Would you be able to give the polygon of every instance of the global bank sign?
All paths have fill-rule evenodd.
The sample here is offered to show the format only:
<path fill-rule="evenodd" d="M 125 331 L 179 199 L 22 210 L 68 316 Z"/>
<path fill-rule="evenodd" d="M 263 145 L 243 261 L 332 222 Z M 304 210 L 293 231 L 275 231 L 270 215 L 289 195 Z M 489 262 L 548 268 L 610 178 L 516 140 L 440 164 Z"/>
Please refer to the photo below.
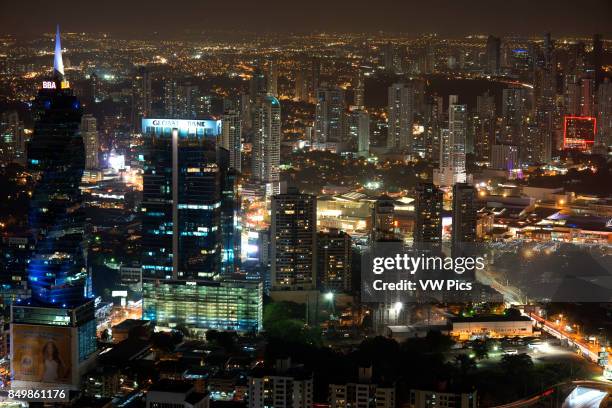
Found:
<path fill-rule="evenodd" d="M 156 133 L 167 133 L 172 131 L 172 129 L 177 129 L 181 133 L 185 133 L 211 136 L 215 136 L 221 134 L 221 120 L 198 120 L 176 119 L 156 119 L 142 118 L 142 127 L 143 131 L 152 130 Z"/>

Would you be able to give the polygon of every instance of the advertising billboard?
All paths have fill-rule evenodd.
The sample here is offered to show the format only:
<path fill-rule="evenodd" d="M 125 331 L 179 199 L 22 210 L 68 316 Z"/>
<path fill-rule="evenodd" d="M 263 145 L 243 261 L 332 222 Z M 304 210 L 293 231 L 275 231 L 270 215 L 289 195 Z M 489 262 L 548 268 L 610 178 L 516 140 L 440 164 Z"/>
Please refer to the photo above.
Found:
<path fill-rule="evenodd" d="M 13 350 L 12 368 L 14 381 L 20 381 L 70 384 L 72 379 L 71 374 L 72 369 L 71 352 L 71 329 L 67 327 L 60 327 L 29 325 L 14 324 L 12 330 L 13 338 L 12 342 Z"/>

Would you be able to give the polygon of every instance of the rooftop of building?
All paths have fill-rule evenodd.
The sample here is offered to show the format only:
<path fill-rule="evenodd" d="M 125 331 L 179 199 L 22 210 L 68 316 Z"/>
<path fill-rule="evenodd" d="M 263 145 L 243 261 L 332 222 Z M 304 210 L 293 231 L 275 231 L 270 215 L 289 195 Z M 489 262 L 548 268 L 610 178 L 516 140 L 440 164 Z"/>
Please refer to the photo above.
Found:
<path fill-rule="evenodd" d="M 151 322 L 146 320 L 136 319 L 127 319 L 112 327 L 113 330 L 128 330 L 128 331 L 133 328 L 143 326 L 147 326 L 151 324 Z"/>
<path fill-rule="evenodd" d="M 477 315 L 479 316 L 465 317 L 460 316 L 450 318 L 451 322 L 456 323 L 483 322 L 524 322 L 532 320 L 528 316 L 505 315 Z"/>
<path fill-rule="evenodd" d="M 102 362 L 107 363 L 122 364 L 135 359 L 145 354 L 149 350 L 151 343 L 147 340 L 136 338 L 129 338 L 120 342 L 111 348 L 100 353 L 99 357 Z"/>
<path fill-rule="evenodd" d="M 154 384 L 149 388 L 149 392 L 153 391 L 158 392 L 177 393 L 186 394 L 194 389 L 194 385 L 188 381 L 178 380 L 174 380 L 165 378 L 160 380 Z"/>

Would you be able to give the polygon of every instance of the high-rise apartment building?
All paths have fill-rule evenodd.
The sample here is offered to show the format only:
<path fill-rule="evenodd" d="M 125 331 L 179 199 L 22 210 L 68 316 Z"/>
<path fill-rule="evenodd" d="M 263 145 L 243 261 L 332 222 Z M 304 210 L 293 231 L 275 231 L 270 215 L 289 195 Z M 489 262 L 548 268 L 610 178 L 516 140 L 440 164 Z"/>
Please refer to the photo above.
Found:
<path fill-rule="evenodd" d="M 279 194 L 272 197 L 271 212 L 271 280 L 272 289 L 285 290 L 308 290 L 316 288 L 317 268 L 316 223 L 316 197 L 308 194 L 301 194 L 296 188 L 289 188 L 286 194 Z"/>
<path fill-rule="evenodd" d="M 357 152 L 358 156 L 365 157 L 369 157 L 370 133 L 370 117 L 367 111 L 359 110 L 351 110 L 346 115 L 345 123 L 346 131 L 345 142 L 349 150 Z"/>
<path fill-rule="evenodd" d="M 254 131 L 252 153 L 252 177 L 253 181 L 265 187 L 268 194 L 274 194 L 280 192 L 279 184 L 280 176 L 280 154 L 281 132 L 281 109 L 279 101 L 274 96 L 262 96 L 255 105 L 254 118 Z"/>
<path fill-rule="evenodd" d="M 410 84 L 400 83 L 392 84 L 388 89 L 388 124 L 387 149 L 406 149 L 411 153 L 413 146 L 413 136 L 412 131 L 414 116 L 414 89 Z"/>
<path fill-rule="evenodd" d="M 344 90 L 338 88 L 323 88 L 317 90 L 316 95 L 315 130 L 317 143 L 322 145 L 335 144 L 343 143 L 343 121 L 346 107 Z"/>
<path fill-rule="evenodd" d="M 452 227 L 452 244 L 454 249 L 462 249 L 466 247 L 466 244 L 474 243 L 476 240 L 477 210 L 476 205 L 476 191 L 474 187 L 465 183 L 458 183 L 453 186 Z"/>
<path fill-rule="evenodd" d="M 349 293 L 351 289 L 351 237 L 344 232 L 336 229 L 333 229 L 328 232 L 319 232 L 317 238 L 317 260 L 318 264 L 317 271 L 319 275 L 319 281 L 321 289 L 334 292 L 342 292 Z"/>
<path fill-rule="evenodd" d="M 433 183 L 420 182 L 417 185 L 415 193 L 415 206 L 416 222 L 413 236 L 415 244 L 437 244 L 441 243 L 442 237 L 442 216 L 443 194 Z"/>
<path fill-rule="evenodd" d="M 225 112 L 223 116 L 222 125 L 221 146 L 229 152 L 229 166 L 238 172 L 242 171 L 241 161 L 242 153 L 242 119 L 239 111 L 231 109 Z"/>
<path fill-rule="evenodd" d="M 97 127 L 97 122 L 96 118 L 89 114 L 85 114 L 82 118 L 80 127 L 85 149 L 85 169 L 97 169 L 99 166 L 99 137 Z"/>

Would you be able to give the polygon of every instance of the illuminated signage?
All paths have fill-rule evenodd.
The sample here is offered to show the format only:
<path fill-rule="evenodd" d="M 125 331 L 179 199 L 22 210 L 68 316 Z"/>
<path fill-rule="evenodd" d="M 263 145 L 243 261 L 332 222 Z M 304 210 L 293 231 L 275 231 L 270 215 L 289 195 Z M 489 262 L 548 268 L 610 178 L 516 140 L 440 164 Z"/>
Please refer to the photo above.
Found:
<path fill-rule="evenodd" d="M 43 81 L 42 84 L 42 88 L 45 89 L 56 89 L 56 83 L 53 81 Z"/>
<path fill-rule="evenodd" d="M 175 119 L 154 119 L 144 118 L 142 121 L 142 129 L 147 132 L 162 133 L 166 133 L 176 128 L 181 134 L 194 134 L 210 136 L 215 136 L 221 133 L 221 120 L 197 120 Z"/>
<path fill-rule="evenodd" d="M 564 149 L 571 149 L 588 150 L 594 142 L 596 133 L 596 120 L 594 117 L 578 116 L 565 116 L 564 121 Z"/>

